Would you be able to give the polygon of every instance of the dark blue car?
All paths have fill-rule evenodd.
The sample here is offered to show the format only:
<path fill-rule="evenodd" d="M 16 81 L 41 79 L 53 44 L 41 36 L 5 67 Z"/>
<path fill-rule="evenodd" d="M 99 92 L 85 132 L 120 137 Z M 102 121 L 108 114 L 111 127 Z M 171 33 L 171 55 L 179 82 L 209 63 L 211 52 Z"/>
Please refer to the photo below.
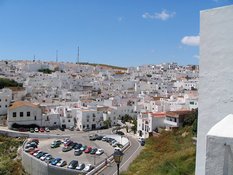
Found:
<path fill-rule="evenodd" d="M 56 158 L 51 161 L 51 165 L 55 165 L 54 166 L 61 160 L 63 159 L 60 158 Z"/>

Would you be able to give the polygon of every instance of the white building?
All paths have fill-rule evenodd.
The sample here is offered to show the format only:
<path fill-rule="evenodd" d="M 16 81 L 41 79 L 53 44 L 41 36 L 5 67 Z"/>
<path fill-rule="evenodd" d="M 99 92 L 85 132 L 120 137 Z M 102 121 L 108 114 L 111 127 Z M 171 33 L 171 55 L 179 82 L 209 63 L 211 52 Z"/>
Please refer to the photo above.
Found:
<path fill-rule="evenodd" d="M 41 110 L 38 105 L 33 104 L 29 102 L 23 101 L 16 101 L 9 107 L 8 111 L 7 120 L 8 124 L 8 128 L 11 128 L 15 126 L 13 125 L 30 125 L 34 124 L 38 126 L 42 126 L 42 115 Z"/>
<path fill-rule="evenodd" d="M 76 127 L 79 128 L 81 130 L 87 129 L 91 130 L 101 128 L 103 125 L 103 120 L 104 122 L 103 116 L 103 112 L 96 109 L 80 108 L 76 109 L 75 108 L 76 114 L 76 122 L 77 120 Z"/>
<path fill-rule="evenodd" d="M 160 128 L 164 128 L 165 127 L 164 120 L 166 116 L 166 113 L 164 112 L 156 113 L 147 112 L 143 113 L 140 113 L 137 117 L 137 132 L 139 136 L 144 138 L 148 138 L 150 133 L 151 133 L 156 129 Z"/>
<path fill-rule="evenodd" d="M 7 113 L 7 111 L 12 99 L 12 91 L 10 89 L 6 88 L 2 89 L 0 91 L 0 116 L 2 115 L 6 115 Z"/>

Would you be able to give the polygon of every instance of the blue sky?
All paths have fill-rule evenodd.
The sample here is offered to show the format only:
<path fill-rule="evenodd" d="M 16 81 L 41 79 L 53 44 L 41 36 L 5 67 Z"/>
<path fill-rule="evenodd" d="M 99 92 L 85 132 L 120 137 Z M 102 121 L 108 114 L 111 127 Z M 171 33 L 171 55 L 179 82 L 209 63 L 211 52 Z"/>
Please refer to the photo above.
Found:
<path fill-rule="evenodd" d="M 233 4 L 233 0 L 0 0 L 0 59 L 17 59 L 32 60 L 34 55 L 41 60 L 56 60 L 56 50 L 58 50 L 59 61 L 64 61 L 75 62 L 77 57 L 77 47 L 80 46 L 80 61 L 96 63 L 102 63 L 123 66 L 135 66 L 145 64 L 156 64 L 173 61 L 182 64 L 198 64 L 198 59 L 199 51 L 198 47 L 199 39 L 199 12 L 203 10 Z"/>

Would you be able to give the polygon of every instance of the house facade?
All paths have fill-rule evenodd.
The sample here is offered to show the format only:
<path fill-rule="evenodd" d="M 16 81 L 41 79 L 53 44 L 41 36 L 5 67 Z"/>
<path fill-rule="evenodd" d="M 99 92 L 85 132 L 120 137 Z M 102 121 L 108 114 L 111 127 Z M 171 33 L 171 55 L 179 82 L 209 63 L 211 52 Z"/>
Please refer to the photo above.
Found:
<path fill-rule="evenodd" d="M 43 125 L 42 117 L 42 113 L 40 108 L 39 107 L 39 106 L 29 102 L 23 101 L 15 101 L 8 109 L 7 121 L 8 123 L 8 128 L 12 128 L 16 125 L 30 125 L 34 124 L 40 127 L 41 126 Z"/>
<path fill-rule="evenodd" d="M 0 116 L 2 115 L 6 115 L 7 113 L 7 111 L 12 99 L 12 91 L 10 89 L 6 88 L 2 89 L 0 91 Z"/>

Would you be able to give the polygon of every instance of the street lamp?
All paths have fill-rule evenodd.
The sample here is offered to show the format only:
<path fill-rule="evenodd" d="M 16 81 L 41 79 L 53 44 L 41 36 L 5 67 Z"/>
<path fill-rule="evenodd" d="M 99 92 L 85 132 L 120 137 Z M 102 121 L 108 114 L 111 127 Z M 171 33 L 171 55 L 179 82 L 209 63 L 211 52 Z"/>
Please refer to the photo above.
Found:
<path fill-rule="evenodd" d="M 114 161 L 116 162 L 117 166 L 117 175 L 119 175 L 119 166 L 122 160 L 123 156 L 124 155 L 122 151 L 118 150 L 115 150 L 114 154 L 113 155 Z"/>

